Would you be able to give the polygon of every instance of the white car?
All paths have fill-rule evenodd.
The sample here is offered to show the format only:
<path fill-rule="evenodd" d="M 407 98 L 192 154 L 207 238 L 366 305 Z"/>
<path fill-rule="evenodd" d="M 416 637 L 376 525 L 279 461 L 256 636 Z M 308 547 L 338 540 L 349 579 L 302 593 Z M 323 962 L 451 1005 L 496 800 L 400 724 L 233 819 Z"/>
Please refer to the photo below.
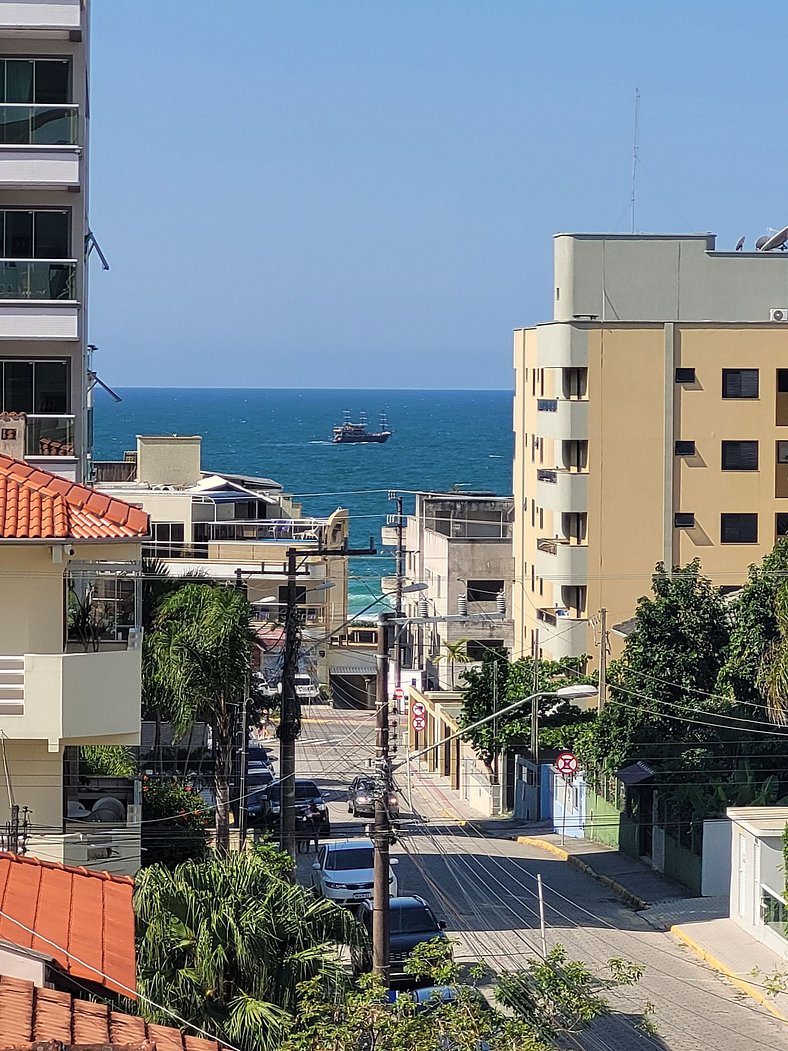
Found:
<path fill-rule="evenodd" d="M 374 884 L 374 848 L 371 840 L 366 838 L 326 844 L 320 847 L 317 858 L 312 867 L 312 886 L 316 895 L 344 905 L 357 904 L 372 897 Z M 391 897 L 398 895 L 398 882 L 391 867 L 389 884 Z M 397 858 L 391 859 L 390 866 L 396 866 Z"/>
<path fill-rule="evenodd" d="M 294 678 L 296 696 L 301 700 L 311 701 L 320 699 L 320 690 L 318 685 L 308 674 L 296 674 Z"/>

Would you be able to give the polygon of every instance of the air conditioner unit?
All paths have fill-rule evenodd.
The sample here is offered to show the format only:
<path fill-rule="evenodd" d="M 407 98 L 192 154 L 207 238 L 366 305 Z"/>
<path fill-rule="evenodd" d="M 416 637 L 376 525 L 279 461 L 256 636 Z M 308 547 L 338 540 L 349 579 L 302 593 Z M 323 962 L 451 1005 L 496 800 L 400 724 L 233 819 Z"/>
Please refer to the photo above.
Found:
<path fill-rule="evenodd" d="M 788 322 L 788 307 L 781 307 L 779 308 L 771 308 L 769 314 L 770 321 L 775 322 Z"/>

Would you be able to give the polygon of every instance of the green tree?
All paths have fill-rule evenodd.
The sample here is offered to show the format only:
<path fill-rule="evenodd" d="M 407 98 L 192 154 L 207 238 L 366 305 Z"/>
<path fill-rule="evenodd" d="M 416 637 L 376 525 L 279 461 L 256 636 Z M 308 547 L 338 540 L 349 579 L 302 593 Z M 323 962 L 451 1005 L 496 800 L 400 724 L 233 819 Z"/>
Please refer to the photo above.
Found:
<path fill-rule="evenodd" d="M 675 754 L 675 744 L 715 741 L 721 734 L 719 716 L 729 712 L 731 703 L 713 695 L 725 657 L 730 631 L 730 613 L 719 591 L 701 573 L 698 559 L 670 574 L 660 562 L 652 578 L 652 597 L 642 597 L 637 605 L 635 630 L 628 636 L 621 659 L 611 664 L 608 680 L 610 687 L 608 702 L 600 718 L 581 737 L 582 757 L 591 764 L 605 766 L 612 770 L 646 753 L 653 758 L 656 749 L 664 747 L 665 756 Z M 701 710 L 696 715 L 686 709 Z"/>
<path fill-rule="evenodd" d="M 81 746 L 80 751 L 80 759 L 79 770 L 81 776 L 94 777 L 133 778 L 137 771 L 137 762 L 132 749 L 126 746 Z"/>
<path fill-rule="evenodd" d="M 534 664 L 529 656 L 511 663 L 505 650 L 486 652 L 480 670 L 472 669 L 466 672 L 462 689 L 463 704 L 460 725 L 467 727 L 532 694 L 534 681 Z M 467 737 L 487 767 L 491 768 L 496 754 L 507 746 L 528 742 L 530 738 L 531 703 L 467 732 Z M 586 658 L 580 657 L 555 661 L 539 660 L 539 690 L 547 694 L 561 687 L 576 683 L 593 681 L 584 672 Z M 538 700 L 540 711 L 540 728 L 557 727 L 586 719 L 574 704 L 543 696 Z"/>
<path fill-rule="evenodd" d="M 239 589 L 190 583 L 164 597 L 156 616 L 149 649 L 150 661 L 149 675 L 154 687 L 169 698 L 170 716 L 175 731 L 181 735 L 197 720 L 204 720 L 212 726 L 215 754 L 216 841 L 219 852 L 229 850 L 229 785 L 232 767 L 232 747 L 237 711 L 248 685 L 254 637 L 250 629 L 251 606 Z"/>
<path fill-rule="evenodd" d="M 471 663 L 471 659 L 468 654 L 467 649 L 468 639 L 462 639 L 452 642 L 444 640 L 442 644 L 443 650 L 433 660 L 434 664 L 449 663 L 450 673 L 451 689 L 455 690 L 455 673 L 457 664 L 464 665 Z"/>
<path fill-rule="evenodd" d="M 143 784 L 142 799 L 142 815 L 143 821 L 141 833 L 142 861 L 143 866 L 160 864 L 170 868 L 190 859 L 199 860 L 207 857 L 208 835 L 213 816 L 211 811 L 191 786 L 174 778 L 146 777 Z"/>
<path fill-rule="evenodd" d="M 319 979 L 329 1001 L 343 998 L 348 988 L 348 976 L 335 949 L 360 944 L 366 933 L 349 911 L 326 900 L 318 900 L 287 878 L 291 860 L 270 847 L 184 864 L 171 871 L 158 865 L 143 870 L 137 878 L 134 902 L 137 924 L 137 971 L 139 992 L 149 999 L 140 1008 L 149 1020 L 171 1025 L 172 1015 L 152 1006 L 152 1002 L 245 1051 L 274 1051 L 292 1026 L 297 1007 L 297 986 L 311 979 Z"/>

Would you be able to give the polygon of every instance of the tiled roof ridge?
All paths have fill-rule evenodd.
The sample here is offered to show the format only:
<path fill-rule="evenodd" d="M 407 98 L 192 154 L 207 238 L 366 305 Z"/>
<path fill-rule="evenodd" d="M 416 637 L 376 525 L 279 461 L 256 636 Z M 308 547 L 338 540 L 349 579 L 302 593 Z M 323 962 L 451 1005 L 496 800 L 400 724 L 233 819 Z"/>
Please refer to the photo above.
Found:
<path fill-rule="evenodd" d="M 33 865 L 44 868 L 72 873 L 115 883 L 134 886 L 134 880 L 130 876 L 114 874 L 103 870 L 94 870 L 79 866 L 70 866 L 62 863 L 25 855 L 21 855 L 8 852 L 0 851 L 0 860 L 7 860 L 15 863 Z"/>

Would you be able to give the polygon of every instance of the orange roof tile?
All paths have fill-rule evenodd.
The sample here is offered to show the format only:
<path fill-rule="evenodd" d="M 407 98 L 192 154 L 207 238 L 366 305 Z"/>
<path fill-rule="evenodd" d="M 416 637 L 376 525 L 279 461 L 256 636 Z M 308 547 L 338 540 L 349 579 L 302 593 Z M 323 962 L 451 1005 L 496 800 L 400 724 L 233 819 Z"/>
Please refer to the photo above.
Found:
<path fill-rule="evenodd" d="M 219 1051 L 219 1044 L 214 1040 L 187 1035 L 174 1028 L 146 1023 L 142 1018 L 113 1011 L 106 1005 L 80 1000 L 67 993 L 35 986 L 30 982 L 14 977 L 0 976 L 0 1051 L 28 1047 L 34 1043 L 52 1042 L 57 1047 L 96 1046 L 133 1048 L 148 1051 Z"/>
<path fill-rule="evenodd" d="M 140 509 L 25 463 L 0 454 L 0 539 L 116 539 L 148 536 L 149 531 L 148 515 Z"/>
<path fill-rule="evenodd" d="M 0 938 L 53 957 L 64 970 L 74 977 L 103 985 L 114 992 L 133 997 L 135 985 L 134 915 L 132 905 L 133 879 L 82 868 L 73 868 L 27 856 L 0 853 Z"/>

